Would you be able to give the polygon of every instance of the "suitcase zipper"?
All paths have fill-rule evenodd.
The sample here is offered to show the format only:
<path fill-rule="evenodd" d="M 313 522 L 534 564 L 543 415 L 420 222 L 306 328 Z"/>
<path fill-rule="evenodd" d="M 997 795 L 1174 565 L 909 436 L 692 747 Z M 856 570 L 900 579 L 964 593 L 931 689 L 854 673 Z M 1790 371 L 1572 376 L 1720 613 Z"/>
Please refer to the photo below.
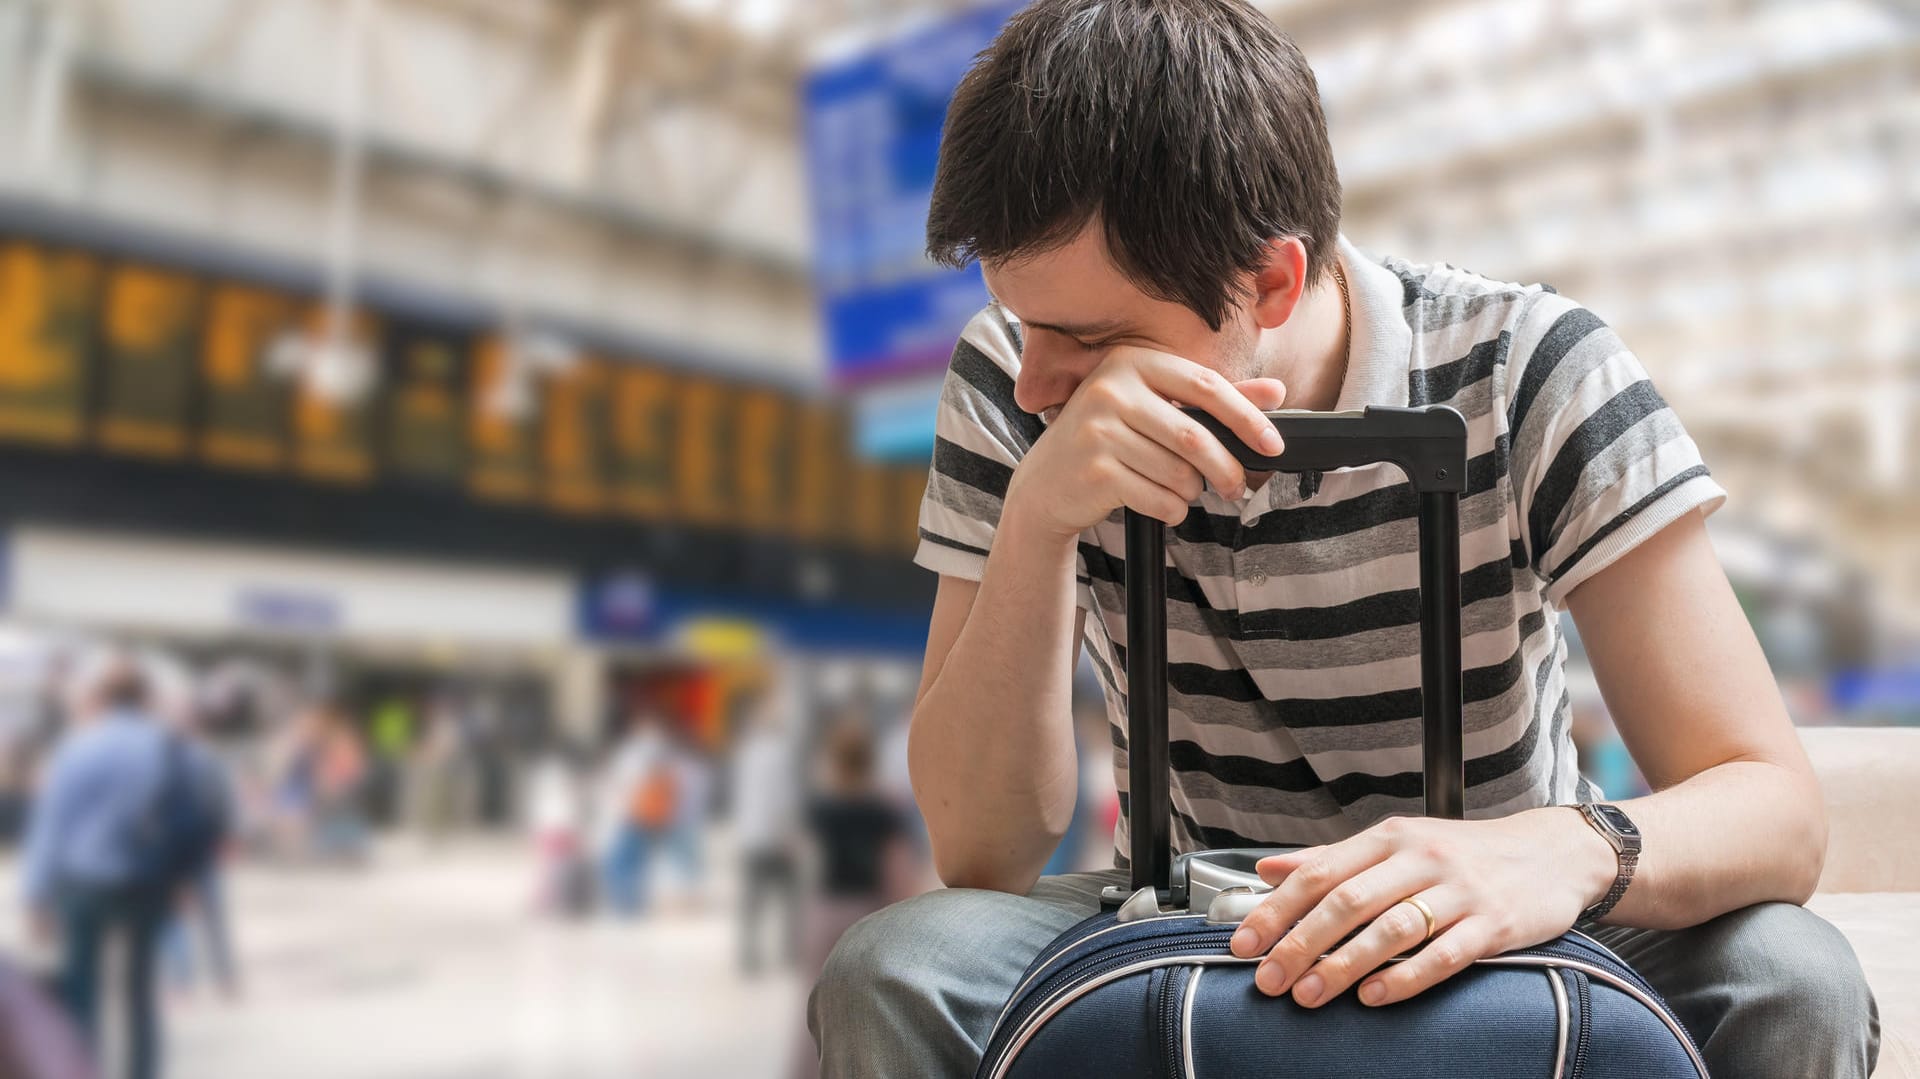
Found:
<path fill-rule="evenodd" d="M 1179 995 L 1181 967 L 1165 968 L 1160 988 L 1158 1006 L 1159 1025 L 1165 1079 L 1182 1079 L 1181 1054 L 1179 1019 Z"/>
<path fill-rule="evenodd" d="M 1583 1079 L 1591 1044 L 1592 1026 L 1592 1002 L 1590 982 L 1585 973 L 1574 969 L 1571 973 L 1575 982 L 1579 1014 L 1578 1031 L 1571 1079 Z"/>

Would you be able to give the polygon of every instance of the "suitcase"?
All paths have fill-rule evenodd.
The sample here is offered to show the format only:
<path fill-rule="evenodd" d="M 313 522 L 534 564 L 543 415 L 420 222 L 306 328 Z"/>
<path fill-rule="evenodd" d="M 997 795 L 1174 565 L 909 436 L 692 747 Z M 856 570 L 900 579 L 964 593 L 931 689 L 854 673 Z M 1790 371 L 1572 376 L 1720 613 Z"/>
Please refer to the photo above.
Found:
<path fill-rule="evenodd" d="M 1184 1079 L 1458 1076 L 1476 1079 L 1650 1079 L 1708 1074 L 1687 1032 L 1650 986 L 1604 946 L 1575 930 L 1547 943 L 1481 960 L 1440 985 L 1399 1004 L 1367 1008 L 1349 991 L 1313 1010 L 1254 988 L 1255 959 L 1236 958 L 1227 947 L 1234 928 L 1267 889 L 1252 866 L 1274 850 L 1204 851 L 1172 858 L 1167 720 L 1164 524 L 1126 512 L 1128 746 L 1131 800 L 1130 889 L 1109 889 L 1104 910 L 1063 933 L 1032 962 L 995 1024 L 977 1073 L 978 1079 L 1064 1079 L 1079 1076 L 1133 1076 Z M 1208 414 L 1192 411 L 1248 468 L 1299 474 L 1391 461 L 1405 471 L 1419 505 L 1424 795 L 1428 816 L 1464 817 L 1458 503 L 1465 486 L 1467 429 L 1462 417 L 1447 406 L 1414 409 L 1375 407 L 1352 413 L 1271 412 L 1286 445 L 1278 458 L 1257 454 Z"/>

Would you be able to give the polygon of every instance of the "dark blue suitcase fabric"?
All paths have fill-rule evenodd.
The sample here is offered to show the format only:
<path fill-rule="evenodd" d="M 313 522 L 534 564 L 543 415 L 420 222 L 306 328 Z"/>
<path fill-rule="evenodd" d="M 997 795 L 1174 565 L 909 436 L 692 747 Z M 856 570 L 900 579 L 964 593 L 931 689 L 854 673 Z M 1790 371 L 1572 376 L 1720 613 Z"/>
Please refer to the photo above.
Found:
<path fill-rule="evenodd" d="M 1254 962 L 1230 955 L 1231 924 L 1208 924 L 1201 915 L 1166 915 L 1123 924 L 1104 912 L 1063 933 L 1028 969 L 991 1035 L 977 1079 L 1067 1079 L 1078 1076 L 1196 1079 L 1432 1076 L 1471 1079 L 1653 1079 L 1707 1075 L 1686 1032 L 1653 990 L 1609 950 L 1578 932 L 1476 964 L 1434 990 L 1398 1004 L 1368 1009 L 1349 992 L 1315 1010 L 1258 992 L 1253 983 Z"/>

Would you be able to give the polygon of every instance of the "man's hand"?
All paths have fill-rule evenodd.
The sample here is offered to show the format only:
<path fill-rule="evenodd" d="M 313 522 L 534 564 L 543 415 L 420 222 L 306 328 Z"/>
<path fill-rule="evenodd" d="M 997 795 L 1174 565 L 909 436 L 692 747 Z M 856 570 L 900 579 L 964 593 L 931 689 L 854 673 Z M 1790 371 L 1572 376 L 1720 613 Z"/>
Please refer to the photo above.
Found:
<path fill-rule="evenodd" d="M 1078 387 L 1016 470 L 1006 499 L 1030 499 L 1034 521 L 1050 533 L 1071 538 L 1124 506 L 1171 524 L 1180 523 L 1208 480 L 1224 497 L 1237 498 L 1245 491 L 1245 471 L 1215 436 L 1179 410 L 1181 405 L 1201 408 L 1217 417 L 1255 449 L 1271 455 L 1281 452 L 1282 440 L 1261 411 L 1281 407 L 1286 389 L 1275 379 L 1255 379 L 1233 384 L 1214 370 L 1170 354 L 1129 346 L 1115 347 Z"/>
<path fill-rule="evenodd" d="M 1450 977 L 1477 959 L 1549 940 L 1570 928 L 1582 910 L 1605 894 L 1617 871 L 1614 850 L 1570 807 L 1549 807 L 1484 822 L 1392 817 L 1345 841 L 1262 859 L 1256 868 L 1264 880 L 1277 886 L 1244 921 L 1232 939 L 1231 952 L 1246 959 L 1268 953 L 1256 971 L 1256 985 L 1271 996 L 1291 990 L 1297 1003 L 1316 1008 L 1366 977 L 1358 995 L 1363 1004 L 1376 1005 L 1404 1000 Z M 1435 934 L 1426 943 L 1427 919 L 1407 898 L 1416 896 L 1432 910 Z M 1389 959 L 1406 951 L 1414 954 L 1373 976 Z"/>

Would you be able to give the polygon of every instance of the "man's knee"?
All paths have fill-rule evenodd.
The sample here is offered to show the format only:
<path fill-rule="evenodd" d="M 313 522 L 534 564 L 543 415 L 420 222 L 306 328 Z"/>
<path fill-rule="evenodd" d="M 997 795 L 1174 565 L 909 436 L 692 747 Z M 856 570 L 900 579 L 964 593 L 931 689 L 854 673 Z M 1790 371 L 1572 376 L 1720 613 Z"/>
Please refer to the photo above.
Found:
<path fill-rule="evenodd" d="M 1772 1052 L 1792 1054 L 1797 1049 L 1833 1063 L 1836 1075 L 1865 1074 L 1877 1052 L 1878 1026 L 1874 1000 L 1856 956 L 1846 938 L 1828 922 L 1802 907 L 1784 903 L 1766 903 L 1732 912 L 1700 928 L 1708 935 L 1699 943 L 1727 966 L 1716 975 L 1725 987 L 1727 1029 L 1716 1031 L 1715 1040 L 1729 1040 L 1758 1050 L 1782 1037 L 1787 1041 L 1772 1045 Z"/>
<path fill-rule="evenodd" d="M 1872 996 L 1859 963 L 1847 939 L 1830 923 L 1802 907 L 1785 903 L 1764 903 L 1731 913 L 1709 925 L 1727 938 L 1721 952 L 1736 969 L 1730 972 L 1740 983 L 1778 996 L 1809 1013 L 1831 1013 L 1837 1016 L 1855 1018 L 1864 1015 Z"/>
<path fill-rule="evenodd" d="M 861 919 L 845 931 L 828 956 L 814 990 L 813 1010 L 831 1015 L 844 1014 L 868 1002 L 874 987 L 890 975 L 890 970 L 911 938 L 916 917 L 914 909 L 924 896 L 891 905 Z"/>
<path fill-rule="evenodd" d="M 949 999 L 997 978 L 997 967 L 1006 966 L 1004 929 L 1018 897 L 983 891 L 946 888 L 891 905 L 860 920 L 847 930 L 830 954 L 809 1001 L 809 1025 L 823 1046 L 837 1036 L 870 1037 L 879 1031 L 951 1026 L 958 1017 L 949 1014 Z"/>

